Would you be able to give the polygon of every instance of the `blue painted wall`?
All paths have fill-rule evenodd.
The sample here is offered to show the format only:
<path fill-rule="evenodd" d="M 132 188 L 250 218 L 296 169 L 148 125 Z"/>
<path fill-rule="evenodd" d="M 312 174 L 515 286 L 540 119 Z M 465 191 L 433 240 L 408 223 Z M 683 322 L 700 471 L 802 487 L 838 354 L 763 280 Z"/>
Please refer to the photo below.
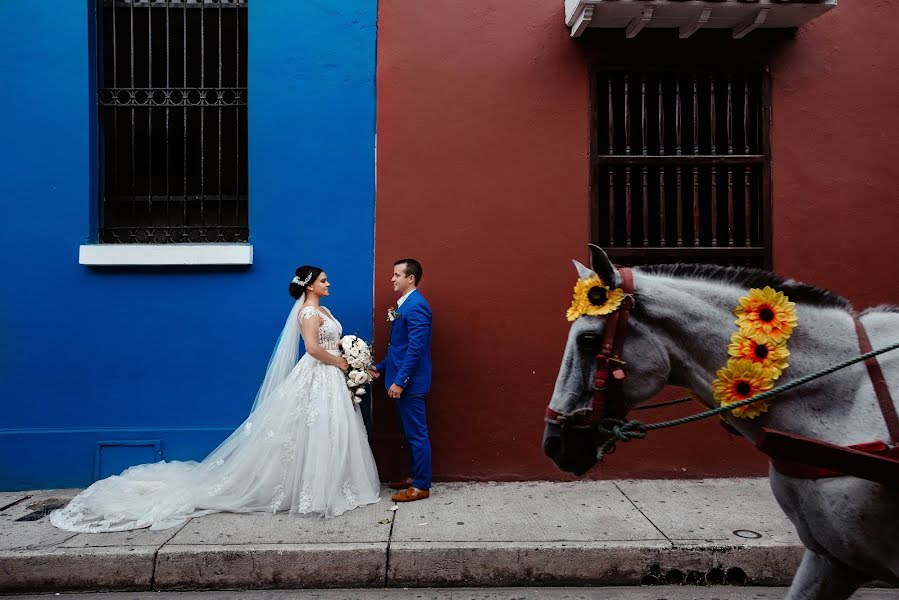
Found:
<path fill-rule="evenodd" d="M 61 0 L 54 2 L 0 2 L 0 125 L 3 226 L 0 245 L 4 262 L 0 282 L 0 490 L 87 485 L 93 480 L 98 441 L 161 439 L 165 459 L 200 459 L 246 417 L 276 338 L 292 305 L 286 289 L 297 265 L 316 264 L 325 267 L 333 285 L 328 304 L 348 330 L 372 335 L 376 0 L 329 4 L 288 0 L 250 0 L 248 66 L 250 235 L 255 255 L 254 265 L 246 270 L 98 270 L 78 265 L 78 245 L 96 241 L 97 154 L 92 41 L 93 1 Z M 146 460 L 147 448 L 135 445 L 135 461 Z"/>

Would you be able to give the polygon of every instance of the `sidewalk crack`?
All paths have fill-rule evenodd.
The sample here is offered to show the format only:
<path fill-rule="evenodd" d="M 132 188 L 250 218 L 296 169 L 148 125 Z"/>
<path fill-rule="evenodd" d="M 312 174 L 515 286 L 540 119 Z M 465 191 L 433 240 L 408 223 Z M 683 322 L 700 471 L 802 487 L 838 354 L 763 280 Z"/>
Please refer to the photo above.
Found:
<path fill-rule="evenodd" d="M 393 515 L 391 519 L 387 542 L 385 562 L 384 587 L 389 587 L 389 577 L 390 555 L 391 545 L 393 532 L 396 521 L 397 520 L 399 511 L 398 504 L 394 501 L 394 505 L 398 509 L 393 511 Z"/>
<path fill-rule="evenodd" d="M 160 550 L 166 545 L 189 523 L 194 519 L 192 518 L 182 523 L 180 526 L 173 528 L 174 530 L 170 536 L 161 544 L 158 546 L 154 552 L 150 582 L 150 591 L 156 591 L 156 574 Z"/>
<path fill-rule="evenodd" d="M 652 520 L 627 494 L 618 484 L 617 482 L 612 482 L 613 484 L 619 491 L 631 504 L 665 539 L 673 548 L 675 545 L 674 543 Z"/>
<path fill-rule="evenodd" d="M 33 497 L 30 495 L 24 495 L 24 496 L 0 508 L 0 512 L 3 512 L 10 508 L 11 508 Z"/>
<path fill-rule="evenodd" d="M 73 539 L 79 535 L 81 535 L 78 533 L 73 533 L 70 536 L 51 545 L 54 547 L 58 548 L 62 547 L 62 545 Z"/>

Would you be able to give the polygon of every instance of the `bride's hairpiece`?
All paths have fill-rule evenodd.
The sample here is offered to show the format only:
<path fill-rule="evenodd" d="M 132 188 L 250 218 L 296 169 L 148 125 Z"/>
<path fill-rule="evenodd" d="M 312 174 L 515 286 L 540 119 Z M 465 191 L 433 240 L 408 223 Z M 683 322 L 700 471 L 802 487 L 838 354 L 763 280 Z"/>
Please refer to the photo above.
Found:
<path fill-rule="evenodd" d="M 312 277 L 312 272 L 311 270 L 305 279 L 306 280 L 302 280 L 297 276 L 296 276 L 292 279 L 292 283 L 296 283 L 296 284 L 301 286 L 305 286 L 308 284 Z"/>

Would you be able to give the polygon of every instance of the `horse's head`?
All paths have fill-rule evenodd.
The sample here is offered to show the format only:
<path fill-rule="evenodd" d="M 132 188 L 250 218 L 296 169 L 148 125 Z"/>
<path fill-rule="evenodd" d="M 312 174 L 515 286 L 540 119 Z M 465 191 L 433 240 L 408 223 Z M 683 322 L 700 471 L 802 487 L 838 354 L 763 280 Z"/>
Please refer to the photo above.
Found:
<path fill-rule="evenodd" d="M 650 398 L 661 390 L 667 382 L 670 368 L 668 355 L 663 346 L 639 320 L 639 311 L 635 304 L 632 274 L 615 268 L 600 247 L 590 245 L 592 270 L 575 261 L 582 293 L 599 278 L 604 285 L 600 288 L 590 288 L 588 294 L 582 296 L 582 307 L 574 306 L 570 318 L 575 318 L 570 330 L 561 366 L 549 406 L 543 442 L 544 451 L 561 469 L 581 475 L 597 462 L 597 449 L 610 438 L 598 428 L 599 420 L 605 418 L 624 419 L 632 407 Z M 607 314 L 591 316 L 588 312 Z"/>

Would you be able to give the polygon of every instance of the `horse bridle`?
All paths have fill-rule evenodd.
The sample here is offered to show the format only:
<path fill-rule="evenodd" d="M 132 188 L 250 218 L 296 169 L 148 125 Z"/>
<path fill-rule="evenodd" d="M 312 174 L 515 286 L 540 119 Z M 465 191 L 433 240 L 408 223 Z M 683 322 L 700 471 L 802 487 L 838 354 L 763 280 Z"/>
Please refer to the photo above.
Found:
<path fill-rule="evenodd" d="M 625 407 L 621 392 L 621 384 L 626 376 L 625 368 L 626 364 L 622 359 L 622 353 L 627 330 L 630 311 L 634 308 L 633 286 L 633 274 L 630 268 L 622 268 L 618 270 L 622 280 L 621 290 L 626 294 L 620 306 L 606 317 L 606 325 L 602 345 L 595 357 L 595 370 L 593 380 L 593 395 L 591 407 L 577 410 L 567 413 L 560 413 L 547 406 L 544 422 L 565 428 L 584 429 L 594 429 L 603 418 L 610 416 L 623 416 Z"/>

